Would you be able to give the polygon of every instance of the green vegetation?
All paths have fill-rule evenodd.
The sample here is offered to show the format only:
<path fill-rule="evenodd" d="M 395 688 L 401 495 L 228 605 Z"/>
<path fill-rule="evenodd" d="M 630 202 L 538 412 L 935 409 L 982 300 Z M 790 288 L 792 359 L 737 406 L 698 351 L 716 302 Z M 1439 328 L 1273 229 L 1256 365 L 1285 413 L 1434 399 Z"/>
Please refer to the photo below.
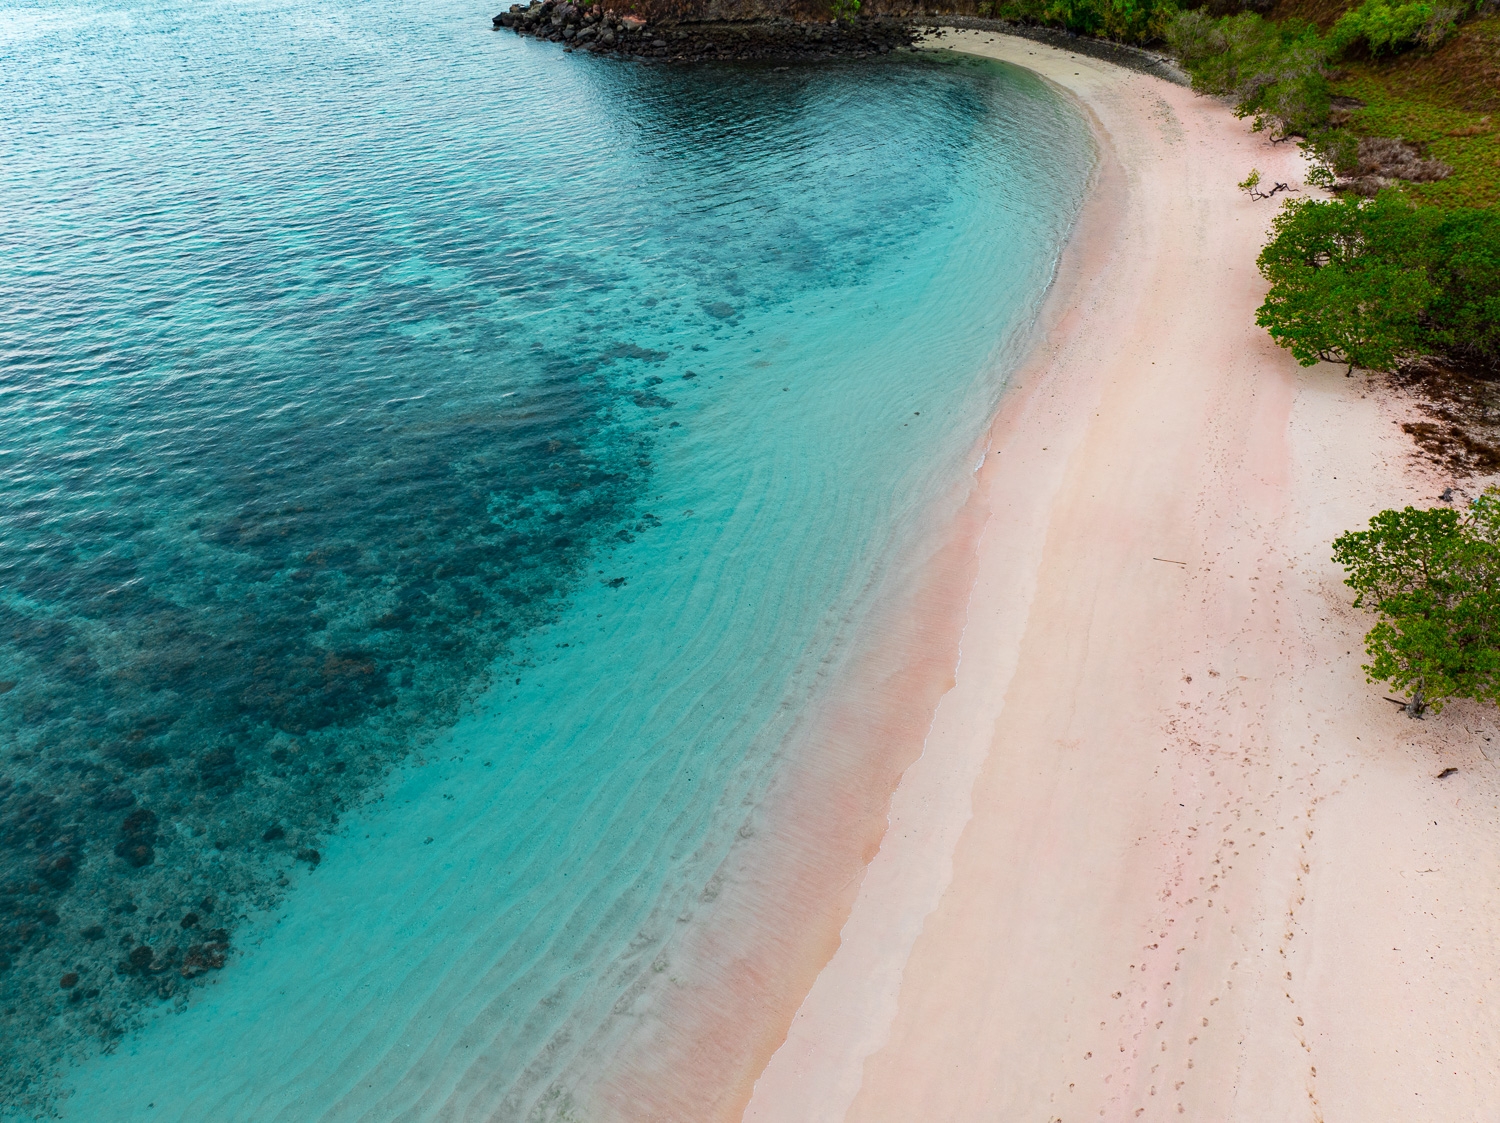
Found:
<path fill-rule="evenodd" d="M 1382 0 L 1365 0 L 1361 7 L 1346 13 L 1338 20 L 1326 38 L 1329 58 L 1340 57 L 1357 44 L 1362 44 L 1374 58 L 1384 54 L 1393 54 L 1416 45 L 1436 47 L 1453 32 L 1460 17 L 1469 13 L 1457 5 L 1416 2 L 1392 4 Z"/>
<path fill-rule="evenodd" d="M 1256 320 L 1305 366 L 1327 360 L 1384 372 L 1413 356 L 1436 355 L 1500 374 L 1500 21 L 1496 0 L 1203 0 L 1070 0 L 982 0 L 980 13 L 1138 43 L 1165 40 L 1201 92 L 1234 99 L 1237 113 L 1277 140 L 1296 138 L 1315 163 L 1311 183 L 1339 193 L 1333 201 L 1299 197 L 1284 203 L 1258 263 L 1270 286 Z M 1449 508 L 1388 510 L 1332 544 L 1357 601 L 1380 616 L 1366 637 L 1367 675 L 1410 694 L 1405 710 L 1415 718 L 1455 697 L 1500 703 L 1500 492 L 1489 492 L 1464 513 Z M 1253 199 L 1267 199 L 1258 170 L 1237 185 Z"/>
<path fill-rule="evenodd" d="M 1347 569 L 1346 583 L 1357 591 L 1355 604 L 1373 609 L 1381 618 L 1366 636 L 1366 650 L 1371 662 L 1364 667 L 1371 681 L 1387 681 L 1394 689 L 1409 692 L 1406 713 L 1419 718 L 1428 707 L 1437 713 L 1448 698 L 1465 698 L 1500 703 L 1500 493 L 1491 491 L 1463 514 L 1450 508 L 1387 510 L 1370 519 L 1369 530 L 1346 533 L 1334 542 L 1334 559 Z"/>
<path fill-rule="evenodd" d="M 1403 138 L 1452 168 L 1452 174 L 1440 180 L 1403 185 L 1401 190 L 1418 203 L 1443 208 L 1500 208 L 1500 128 L 1496 128 L 1491 111 L 1466 107 L 1449 99 L 1439 88 L 1407 93 L 1390 80 L 1390 71 L 1366 60 L 1345 65 L 1348 76 L 1338 83 L 1339 92 L 1365 103 L 1351 112 L 1341 134 Z M 1397 71 L 1426 59 L 1408 58 L 1398 63 Z M 1500 63 L 1500 40 L 1494 46 L 1496 63 Z M 1493 78 L 1500 96 L 1500 71 Z M 1500 32 L 1500 17 L 1492 21 Z"/>
<path fill-rule="evenodd" d="M 1271 287 L 1257 320 L 1301 362 L 1336 361 L 1373 370 L 1392 370 L 1403 358 L 1434 354 L 1500 372 L 1500 252 L 1500 135 L 1489 114 L 1500 107 L 1500 19 L 1475 16 L 1473 3 L 1365 0 L 1356 7 L 1309 9 L 1321 22 L 1295 16 L 1273 21 L 1251 11 L 1215 17 L 1202 9 L 1181 12 L 1168 27 L 1168 40 L 1200 91 L 1234 98 L 1237 112 L 1277 138 L 1296 136 L 1317 164 L 1311 182 L 1345 193 L 1337 202 L 1287 202 L 1258 262 Z M 1261 198 L 1255 173 L 1239 187 Z"/>
<path fill-rule="evenodd" d="M 1434 295 L 1425 271 L 1408 267 L 1414 252 L 1409 206 L 1388 193 L 1369 203 L 1357 199 L 1328 203 L 1302 199 L 1287 203 L 1275 220 L 1275 236 L 1263 251 L 1258 262 L 1271 287 L 1256 320 L 1304 365 L 1327 361 L 1383 370 L 1418 350 L 1420 316 Z"/>
<path fill-rule="evenodd" d="M 1177 0 L 980 0 L 976 9 L 979 15 L 1023 23 L 1059 27 L 1080 34 L 1102 37 L 1126 43 L 1143 44 L 1160 42 L 1180 10 Z"/>
<path fill-rule="evenodd" d="M 1252 199 L 1267 199 L 1282 191 L 1289 190 L 1289 185 L 1282 182 L 1274 183 L 1269 191 L 1260 190 L 1262 180 L 1259 170 L 1253 168 L 1247 177 L 1237 185 L 1240 190 L 1244 192 Z"/>
<path fill-rule="evenodd" d="M 1271 286 L 1256 319 L 1305 366 L 1327 360 L 1375 370 L 1391 370 L 1402 357 L 1442 352 L 1481 366 L 1500 365 L 1500 213 L 1419 209 L 1396 192 L 1384 191 L 1371 200 L 1349 197 L 1330 202 L 1302 199 L 1287 203 L 1274 221 L 1274 235 L 1257 262 Z"/>
<path fill-rule="evenodd" d="M 1271 125 L 1276 133 L 1307 132 L 1328 122 L 1332 97 L 1325 68 L 1326 47 L 1315 26 L 1298 20 L 1279 26 L 1250 11 L 1216 19 L 1200 9 L 1180 13 L 1168 27 L 1167 41 L 1193 79 L 1195 90 L 1236 99 L 1238 115 L 1254 117 L 1257 130 Z"/>
<path fill-rule="evenodd" d="M 832 12 L 836 19 L 844 21 L 851 21 L 857 17 L 861 7 L 861 0 L 832 0 L 831 7 Z"/>
<path fill-rule="evenodd" d="M 1429 165 L 1430 174 L 1417 177 L 1414 197 L 1441 206 L 1492 206 L 1500 202 L 1500 132 L 1490 119 L 1500 108 L 1500 16 L 1473 17 L 1473 3 L 1389 3 L 1384 0 L 1368 0 L 1336 17 L 1324 31 L 1313 20 L 1295 17 L 1272 21 L 1250 11 L 1215 18 L 1202 8 L 1180 12 L 1169 25 L 1165 36 L 1200 91 L 1234 98 L 1239 113 L 1277 136 L 1297 135 L 1335 174 L 1348 177 L 1356 171 L 1359 138 L 1399 138 Z"/>
<path fill-rule="evenodd" d="M 1388 3 L 1384 0 L 1367 0 L 1359 7 L 1345 12 L 1326 33 L 1310 20 L 1295 18 L 1273 21 L 1251 11 L 1215 18 L 1202 8 L 1180 12 L 1168 25 L 1166 39 L 1192 78 L 1196 90 L 1235 98 L 1240 115 L 1256 117 L 1257 128 L 1274 124 L 1279 131 L 1311 137 L 1335 124 L 1333 100 L 1344 75 L 1334 68 L 1346 63 L 1362 63 L 1365 75 L 1378 74 L 1380 59 L 1418 48 L 1430 51 L 1451 38 L 1463 17 L 1472 14 L 1472 4 Z"/>

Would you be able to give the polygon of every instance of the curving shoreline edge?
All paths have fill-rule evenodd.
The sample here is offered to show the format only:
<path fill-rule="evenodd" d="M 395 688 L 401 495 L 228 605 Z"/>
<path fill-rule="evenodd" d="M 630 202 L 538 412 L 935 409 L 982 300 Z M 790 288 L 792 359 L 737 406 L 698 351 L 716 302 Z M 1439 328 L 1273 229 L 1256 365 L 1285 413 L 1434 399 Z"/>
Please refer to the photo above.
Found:
<path fill-rule="evenodd" d="M 743 1119 L 764 1123 L 1052 1118 L 1177 1119 L 1399 1118 L 1416 1101 L 1427 1118 L 1478 1117 L 1496 1093 L 1483 998 L 1500 954 L 1467 938 L 1475 917 L 1495 914 L 1495 891 L 1453 871 L 1442 850 L 1500 869 L 1491 816 L 1498 800 L 1478 720 L 1466 713 L 1414 733 L 1362 682 L 1359 631 L 1326 545 L 1342 526 L 1425 494 L 1433 482 L 1392 433 L 1388 407 L 1330 368 L 1302 371 L 1253 325 L 1263 286 L 1252 264 L 1274 211 L 1238 196 L 1233 185 L 1253 163 L 1301 186 L 1298 154 L 1271 147 L 1214 101 L 1071 51 L 993 33 L 957 29 L 934 45 L 1013 62 L 1043 74 L 1089 109 L 1106 156 L 1099 184 L 1049 299 L 1044 338 L 1000 409 L 979 490 L 987 510 L 955 686 L 942 699 L 924 754 L 900 779 L 886 833 L 831 957 L 758 1081 Z M 1466 789 L 1438 788 L 1430 777 L 1451 760 Z"/>

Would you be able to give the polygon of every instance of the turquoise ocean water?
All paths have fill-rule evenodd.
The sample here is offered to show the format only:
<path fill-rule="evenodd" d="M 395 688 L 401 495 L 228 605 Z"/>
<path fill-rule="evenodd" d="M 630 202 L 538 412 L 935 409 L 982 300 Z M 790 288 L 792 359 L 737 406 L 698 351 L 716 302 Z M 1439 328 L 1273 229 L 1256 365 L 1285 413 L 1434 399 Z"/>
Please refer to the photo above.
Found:
<path fill-rule="evenodd" d="M 811 66 L 665 66 L 576 55 L 494 31 L 472 1 L 155 0 L 93 9 L 53 3 L 0 6 L 0 1070 L 6 1119 L 249 1121 L 589 1118 L 581 1083 L 629 996 L 660 965 L 786 751 L 797 714 L 826 690 L 902 545 L 939 524 L 1014 363 L 1086 187 L 1093 154 L 1079 114 L 1026 72 L 974 61 L 912 57 Z"/>

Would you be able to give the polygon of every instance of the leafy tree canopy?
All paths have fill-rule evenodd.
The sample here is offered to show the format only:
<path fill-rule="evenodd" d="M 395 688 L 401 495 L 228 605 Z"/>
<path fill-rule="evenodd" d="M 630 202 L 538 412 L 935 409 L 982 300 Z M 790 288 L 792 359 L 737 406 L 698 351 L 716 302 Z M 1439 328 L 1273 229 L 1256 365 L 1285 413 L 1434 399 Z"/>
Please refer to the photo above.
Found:
<path fill-rule="evenodd" d="M 1288 202 L 1273 220 L 1273 236 L 1257 261 L 1270 286 L 1256 321 L 1305 366 L 1328 360 L 1375 370 L 1391 370 L 1401 359 L 1418 354 L 1446 354 L 1478 367 L 1500 370 L 1500 213 L 1475 210 L 1417 210 L 1398 191 L 1384 190 L 1371 199 L 1346 197 L 1330 202 L 1302 199 Z"/>
<path fill-rule="evenodd" d="M 1491 490 L 1464 513 L 1449 508 L 1386 510 L 1370 519 L 1369 530 L 1346 533 L 1333 543 L 1334 557 L 1347 571 L 1346 583 L 1357 591 L 1355 604 L 1372 609 L 1381 618 L 1366 636 L 1366 651 L 1371 661 L 1364 668 L 1371 681 L 1388 681 L 1395 690 L 1410 692 L 1407 713 L 1418 717 L 1430 706 L 1436 713 L 1449 698 L 1468 698 L 1500 704 L 1500 492 Z"/>
<path fill-rule="evenodd" d="M 1421 316 L 1435 296 L 1417 223 L 1411 221 L 1412 206 L 1394 192 L 1383 192 L 1371 201 L 1354 198 L 1325 203 L 1309 199 L 1288 202 L 1274 220 L 1273 237 L 1257 261 L 1271 287 L 1256 320 L 1304 366 L 1330 360 L 1364 368 L 1386 370 L 1422 348 Z"/>

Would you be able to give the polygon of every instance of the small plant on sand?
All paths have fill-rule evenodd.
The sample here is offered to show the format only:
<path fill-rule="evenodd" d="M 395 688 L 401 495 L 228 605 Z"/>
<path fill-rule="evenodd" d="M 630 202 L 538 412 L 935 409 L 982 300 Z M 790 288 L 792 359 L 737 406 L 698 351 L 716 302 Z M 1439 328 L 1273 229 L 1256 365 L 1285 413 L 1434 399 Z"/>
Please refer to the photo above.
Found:
<path fill-rule="evenodd" d="M 1404 710 L 1414 719 L 1430 708 L 1436 713 L 1449 698 L 1466 698 L 1500 704 L 1500 491 L 1491 489 L 1464 513 L 1450 508 L 1387 510 L 1371 518 L 1368 530 L 1346 533 L 1333 543 L 1334 557 L 1347 571 L 1346 583 L 1358 592 L 1354 603 L 1377 612 L 1381 618 L 1366 636 L 1368 681 L 1383 681 L 1410 695 Z"/>
<path fill-rule="evenodd" d="M 1243 191 L 1252 199 L 1258 200 L 1270 198 L 1279 192 L 1291 190 L 1286 183 L 1276 182 L 1268 192 L 1260 191 L 1261 177 L 1259 171 L 1253 167 L 1248 177 L 1238 184 L 1238 188 Z"/>

